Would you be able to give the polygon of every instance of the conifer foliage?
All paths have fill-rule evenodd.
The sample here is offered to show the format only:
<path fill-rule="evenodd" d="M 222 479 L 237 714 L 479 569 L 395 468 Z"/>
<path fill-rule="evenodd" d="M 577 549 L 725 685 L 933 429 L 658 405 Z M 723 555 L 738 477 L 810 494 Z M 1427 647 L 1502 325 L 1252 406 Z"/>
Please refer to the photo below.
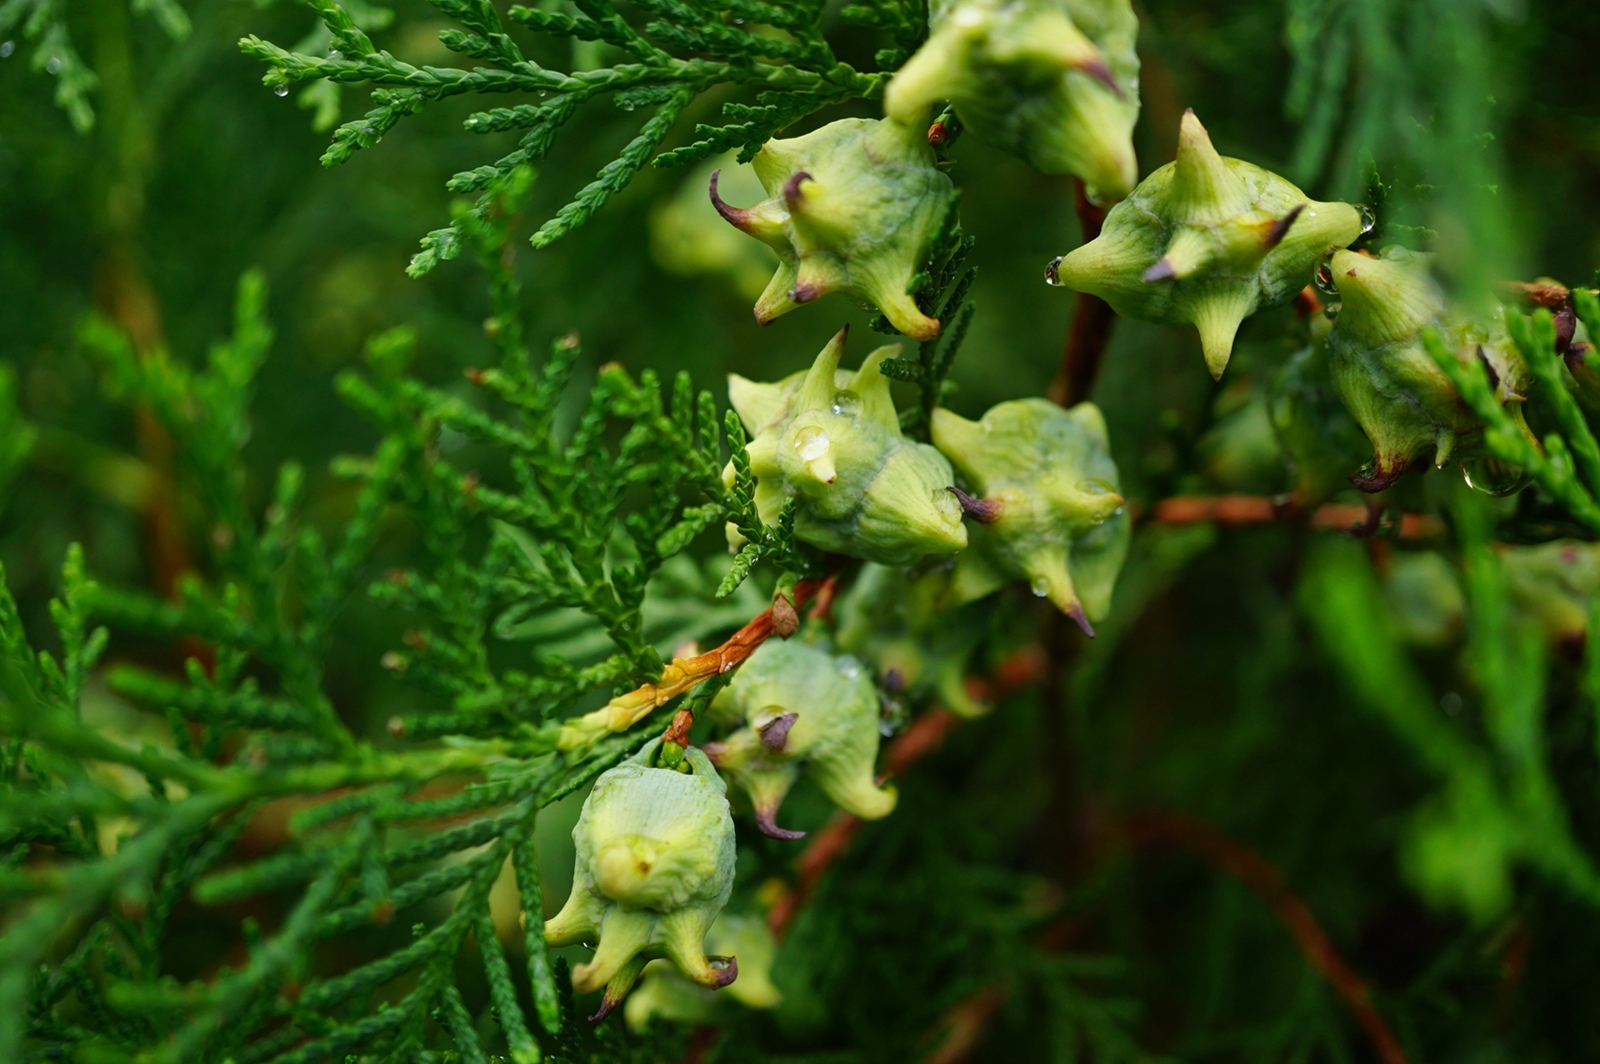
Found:
<path fill-rule="evenodd" d="M 1184 5 L 1113 0 L 540 0 L 428 0 L 436 15 L 309 0 L 321 26 L 291 50 L 252 32 L 237 44 L 276 97 L 298 88 L 319 129 L 336 126 L 344 86 L 370 90 L 366 113 L 335 127 L 322 164 L 422 149 L 409 133 L 467 103 L 461 129 L 500 146 L 490 163 L 450 155 L 452 207 L 404 268 L 418 289 L 473 277 L 471 342 L 428 315 L 373 330 L 331 386 L 368 443 L 314 471 L 296 459 L 295 431 L 268 418 L 285 315 L 260 268 L 238 276 L 227 332 L 197 356 L 188 326 L 165 338 L 135 244 L 140 191 L 112 181 L 97 223 L 116 236 L 96 301 L 62 341 L 90 368 L 112 427 L 66 428 L 44 363 L 0 364 L 0 521 L 46 538 L 37 481 L 90 466 L 105 496 L 135 500 L 164 559 L 145 579 L 100 577 L 101 523 L 67 548 L 49 605 L 31 603 L 27 552 L 0 592 L 0 1062 L 111 1064 L 486 1064 L 1265 1060 L 1586 1059 L 1600 1042 L 1593 1020 L 1554 1022 L 1600 943 L 1600 836 L 1592 809 L 1600 676 L 1600 293 L 1584 279 L 1514 276 L 1548 249 L 1518 235 L 1486 90 L 1491 57 L 1521 46 L 1502 4 L 1287 0 L 1289 159 L 1219 149 L 1160 61 L 1183 32 Z M 817 331 L 814 360 L 709 388 L 686 369 L 605 362 L 541 312 L 549 264 L 583 257 L 648 168 L 686 170 L 711 268 L 779 259 L 754 318 Z M 997 358 L 1025 323 L 985 323 L 977 264 L 995 226 L 994 166 L 1045 173 L 1078 218 L 1077 248 L 1037 263 L 1039 308 L 1076 293 L 1059 375 L 1045 397 L 960 354 Z M 83 146 L 98 89 L 63 0 L 0 0 L 0 62 L 24 39 Z M 640 117 L 610 160 L 572 192 L 563 156 L 602 98 Z M 136 0 L 193 71 L 223 24 L 207 4 Z M 119 0 L 96 0 L 95 52 L 123 84 L 133 63 Z M 667 361 L 696 365 L 689 343 L 618 299 L 613 309 Z M 157 142 L 112 98 L 107 152 L 124 161 Z M 485 355 L 457 376 L 429 358 L 441 334 Z M 414 34 L 372 39 L 394 22 L 425 26 L 454 58 L 434 64 Z M 721 175 L 748 165 L 766 198 L 728 203 Z M 838 321 L 853 304 L 890 343 L 871 350 Z M 1203 863 L 1210 894 L 1159 861 L 1174 848 Z M 140 451 L 122 462 L 88 435 L 125 429 Z M 1226 49 L 1248 50 L 1251 22 L 1235 19 Z M 1150 166 L 1157 131 L 1177 159 Z"/>

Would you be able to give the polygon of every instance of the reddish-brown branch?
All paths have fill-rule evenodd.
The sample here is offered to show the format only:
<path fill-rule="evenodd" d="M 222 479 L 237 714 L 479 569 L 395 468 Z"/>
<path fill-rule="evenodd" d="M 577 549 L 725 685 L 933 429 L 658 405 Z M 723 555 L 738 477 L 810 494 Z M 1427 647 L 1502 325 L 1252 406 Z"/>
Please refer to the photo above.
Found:
<path fill-rule="evenodd" d="M 665 667 L 661 679 L 613 700 L 610 706 L 639 705 L 659 706 L 699 682 L 727 672 L 750 657 L 775 632 L 773 611 L 770 607 L 754 618 L 721 645 L 703 654 L 673 661 Z M 802 581 L 795 586 L 793 607 L 799 609 L 816 597 L 813 617 L 825 612 L 833 600 L 837 576 L 831 575 L 822 580 Z M 693 712 L 687 707 L 679 710 L 663 736 L 663 740 L 687 747 L 689 729 L 694 721 Z"/>
<path fill-rule="evenodd" d="M 1049 398 L 1064 406 L 1071 406 L 1088 398 L 1093 389 L 1115 320 L 1115 314 L 1105 300 L 1081 291 L 1076 297 L 1071 325 L 1063 350 L 1059 372 L 1049 391 Z M 1075 204 L 1083 240 L 1086 244 L 1100 235 L 1105 211 L 1088 199 L 1083 181 L 1077 180 L 1075 184 L 1076 197 Z"/>
<path fill-rule="evenodd" d="M 1305 959 L 1339 994 L 1370 1039 L 1383 1064 L 1406 1064 L 1407 1057 L 1382 1013 L 1373 1004 L 1370 985 L 1344 961 L 1306 903 L 1287 886 L 1278 870 L 1253 850 L 1196 817 L 1178 813 L 1157 812 L 1130 817 L 1126 824 L 1129 837 L 1138 844 L 1165 844 L 1187 849 L 1238 879 L 1266 902 L 1291 936 Z"/>
<path fill-rule="evenodd" d="M 1309 513 L 1279 504 L 1265 496 L 1235 495 L 1179 496 L 1160 500 L 1149 510 L 1143 519 L 1165 524 L 1191 524 L 1208 522 L 1233 526 L 1243 526 L 1281 522 L 1300 523 L 1312 528 L 1370 535 L 1376 530 L 1372 510 L 1358 505 L 1326 504 Z M 1425 539 L 1441 537 L 1446 528 L 1437 517 L 1407 513 L 1402 515 L 1398 531 L 1401 539 Z"/>
<path fill-rule="evenodd" d="M 775 935 L 781 936 L 812 893 L 826 870 L 846 852 L 863 823 L 859 817 L 840 811 L 835 813 L 824 827 L 810 835 L 807 845 L 796 861 L 797 879 L 795 886 L 778 900 L 768 912 L 768 922 Z M 941 706 L 934 706 L 913 721 L 890 744 L 882 763 L 889 776 L 902 776 L 918 762 L 939 748 L 952 731 L 962 722 L 962 718 Z M 993 679 L 982 684 L 985 692 L 999 697 L 1035 682 L 1041 674 L 1045 659 L 1037 647 L 1026 647 L 1002 661 Z"/>

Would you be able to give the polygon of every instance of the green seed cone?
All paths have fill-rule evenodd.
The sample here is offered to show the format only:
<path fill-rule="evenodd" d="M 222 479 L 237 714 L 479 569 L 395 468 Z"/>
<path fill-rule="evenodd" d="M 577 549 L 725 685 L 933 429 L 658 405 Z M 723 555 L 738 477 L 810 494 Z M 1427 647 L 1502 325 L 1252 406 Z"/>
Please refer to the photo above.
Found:
<path fill-rule="evenodd" d="M 651 957 L 667 957 L 690 981 L 713 990 L 734 981 L 738 970 L 732 959 L 708 959 L 702 945 L 707 931 L 728 900 L 733 886 L 735 854 L 734 830 L 724 784 L 702 751 L 686 750 L 688 772 L 650 766 L 660 744 L 659 738 L 622 764 L 599 776 L 572 832 L 577 851 L 572 891 L 562 910 L 544 924 L 546 942 L 555 947 L 599 937 L 594 958 L 572 970 L 573 987 L 581 993 L 605 987 L 600 1016 L 619 1005 Z"/>
<path fill-rule="evenodd" d="M 1341 299 L 1341 308 L 1327 342 L 1333 379 L 1343 401 L 1373 446 L 1372 474 L 1351 479 L 1362 490 L 1376 491 L 1388 486 L 1418 459 L 1426 456 L 1441 467 L 1466 437 L 1475 437 L 1483 428 L 1427 351 L 1421 339 L 1422 330 L 1433 326 L 1462 361 L 1481 359 L 1493 373 L 1502 402 L 1519 404 L 1531 374 L 1499 320 L 1481 322 L 1448 314 L 1444 296 L 1428 274 L 1429 257 L 1392 246 L 1376 258 L 1344 250 L 1332 256 L 1331 271 Z"/>
<path fill-rule="evenodd" d="M 979 717 L 993 708 L 968 692 L 965 682 L 972 656 L 988 631 L 989 616 L 981 606 L 954 610 L 945 606 L 954 565 L 909 569 L 868 563 L 834 606 L 839 623 L 835 639 L 839 649 L 869 663 L 885 690 L 904 693 L 916 699 L 936 700 L 962 717 Z"/>
<path fill-rule="evenodd" d="M 780 267 L 755 305 L 756 318 L 764 325 L 798 306 L 835 291 L 877 306 L 898 330 L 920 341 L 938 336 L 941 323 L 923 313 L 907 289 L 923 267 L 957 197 L 952 181 L 938 169 L 922 128 L 889 120 L 841 119 L 799 138 L 770 140 L 754 158 L 753 168 L 770 198 L 750 208 L 735 208 L 720 200 L 715 173 L 709 189 L 714 206 L 729 223 L 771 246 L 780 257 Z"/>
<path fill-rule="evenodd" d="M 1267 398 L 1272 427 L 1295 476 L 1294 502 L 1305 507 L 1316 506 L 1350 485 L 1347 478 L 1362 466 L 1371 448 L 1361 429 L 1346 408 L 1333 381 L 1326 341 L 1330 322 L 1319 314 L 1313 321 L 1313 343 L 1290 356 L 1271 382 Z"/>
<path fill-rule="evenodd" d="M 795 536 L 821 549 L 888 564 L 908 564 L 931 554 L 951 554 L 967 546 L 958 501 L 946 489 L 955 482 L 949 462 L 934 448 L 903 438 L 887 380 L 877 367 L 900 350 L 895 345 L 875 350 L 853 375 L 837 369 L 847 333 L 843 330 L 822 350 L 810 371 L 767 386 L 735 377 L 730 382 L 730 399 L 753 437 L 747 446 L 757 483 L 756 502 L 762 521 L 774 524 L 787 497 L 799 496 Z M 731 464 L 724 476 L 731 481 Z"/>
<path fill-rule="evenodd" d="M 706 937 L 706 948 L 714 954 L 739 957 L 740 977 L 723 992 L 711 992 L 682 978 L 667 961 L 656 960 L 647 965 L 638 988 L 626 999 L 625 1016 L 628 1026 L 638 1031 L 656 1018 L 681 1023 L 700 1025 L 726 1020 L 734 1010 L 730 1006 L 735 1003 L 751 1009 L 774 1009 L 783 997 L 771 980 L 771 969 L 778 946 L 765 921 L 756 916 L 722 914 L 712 925 Z"/>
<path fill-rule="evenodd" d="M 1314 202 L 1290 182 L 1250 163 L 1219 156 L 1192 110 L 1184 115 L 1176 161 L 1154 172 L 1107 215 L 1101 235 L 1060 259 L 1051 269 L 1060 284 L 1102 297 L 1122 316 L 1169 325 L 1193 325 L 1199 330 L 1207 368 L 1214 378 L 1220 378 L 1231 356 L 1234 337 L 1243 320 L 1257 311 L 1285 304 L 1310 282 L 1317 262 L 1360 237 L 1364 225 L 1360 212 L 1350 204 Z"/>
<path fill-rule="evenodd" d="M 1082 179 L 1095 195 L 1117 200 L 1128 194 L 1138 177 L 1131 133 L 1138 117 L 1137 19 L 1128 0 L 947 0 L 932 5 L 929 40 L 897 73 L 885 92 L 885 112 L 896 121 L 914 125 L 933 102 L 948 100 L 974 135 L 1022 158 L 1046 173 L 1070 173 Z"/>
<path fill-rule="evenodd" d="M 1092 635 L 1091 623 L 1108 613 L 1115 580 L 1127 551 L 1131 532 L 1102 414 L 1089 402 L 1067 410 L 1036 398 L 1000 403 L 974 423 L 941 408 L 934 412 L 932 440 L 954 463 L 970 488 L 984 497 L 974 508 L 982 522 L 973 535 L 974 547 L 959 557 L 949 596 L 954 604 L 971 601 L 1014 579 L 1026 579 L 1036 594 L 1048 598 Z"/>
<path fill-rule="evenodd" d="M 800 837 L 777 826 L 776 818 L 785 795 L 803 772 L 840 808 L 865 819 L 879 819 L 894 809 L 897 795 L 893 787 L 879 787 L 875 780 L 880 711 L 876 690 L 869 675 L 853 657 L 836 657 L 824 649 L 796 641 L 771 641 L 763 645 L 741 668 L 730 685 L 718 695 L 713 708 L 720 717 L 737 721 L 743 725 L 725 740 L 706 747 L 721 770 L 750 795 L 760 829 L 768 835 L 781 838 Z"/>

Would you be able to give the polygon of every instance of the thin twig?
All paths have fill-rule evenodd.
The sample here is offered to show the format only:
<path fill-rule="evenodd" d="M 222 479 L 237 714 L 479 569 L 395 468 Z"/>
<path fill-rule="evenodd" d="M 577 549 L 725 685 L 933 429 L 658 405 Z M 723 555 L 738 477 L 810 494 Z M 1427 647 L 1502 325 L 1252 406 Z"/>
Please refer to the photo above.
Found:
<path fill-rule="evenodd" d="M 1180 525 L 1210 522 L 1230 526 L 1247 526 L 1280 522 L 1301 524 L 1315 529 L 1341 531 L 1357 535 L 1372 535 L 1379 528 L 1372 510 L 1360 505 L 1326 504 L 1308 513 L 1291 506 L 1281 505 L 1267 496 L 1230 495 L 1213 496 L 1176 496 L 1158 501 L 1142 519 L 1158 523 Z M 1445 534 L 1446 528 L 1440 519 L 1431 515 L 1406 513 L 1401 515 L 1398 528 L 1399 538 L 1409 540 L 1438 538 Z"/>
<path fill-rule="evenodd" d="M 647 684 L 611 704 L 617 705 L 627 698 L 654 698 L 652 709 L 701 681 L 727 672 L 748 658 L 772 635 L 789 636 L 778 631 L 774 621 L 774 607 L 770 607 L 754 618 L 719 647 L 698 656 L 676 660 L 667 666 L 658 685 Z M 795 585 L 793 609 L 803 607 L 815 596 L 812 617 L 824 615 L 831 604 L 837 583 L 837 574 L 821 580 L 800 582 Z M 687 747 L 689 730 L 694 722 L 693 710 L 686 706 L 678 710 L 662 738 L 666 741 Z"/>
<path fill-rule="evenodd" d="M 1048 393 L 1049 398 L 1061 405 L 1069 407 L 1087 399 L 1093 390 L 1115 320 L 1115 314 L 1105 300 L 1081 291 L 1076 297 L 1071 324 L 1063 350 L 1059 372 Z M 1084 244 L 1100 236 L 1105 211 L 1088 199 L 1083 181 L 1075 182 L 1076 208 Z"/>
<path fill-rule="evenodd" d="M 775 632 L 772 610 L 769 606 L 718 647 L 693 657 L 675 659 L 664 667 L 659 678 L 612 699 L 607 705 L 563 725 L 557 742 L 560 749 L 575 749 L 604 734 L 626 730 L 658 708 L 702 682 L 725 673 L 749 658 Z M 795 585 L 794 604 L 799 608 L 818 595 L 825 602 L 831 602 L 836 575 L 821 580 L 801 581 Z M 680 728 L 680 720 L 687 711 L 681 709 L 664 734 L 664 739 L 687 746 L 687 725 L 693 722 L 692 713 Z"/>
<path fill-rule="evenodd" d="M 1368 1036 L 1383 1064 L 1406 1064 L 1408 1059 L 1383 1014 L 1374 1006 L 1370 985 L 1344 961 L 1307 904 L 1287 886 L 1280 872 L 1256 852 L 1202 820 L 1184 813 L 1156 812 L 1130 817 L 1126 823 L 1129 837 L 1138 844 L 1167 844 L 1190 850 L 1241 881 L 1268 904 L 1293 939 L 1306 961 L 1336 990 Z"/>

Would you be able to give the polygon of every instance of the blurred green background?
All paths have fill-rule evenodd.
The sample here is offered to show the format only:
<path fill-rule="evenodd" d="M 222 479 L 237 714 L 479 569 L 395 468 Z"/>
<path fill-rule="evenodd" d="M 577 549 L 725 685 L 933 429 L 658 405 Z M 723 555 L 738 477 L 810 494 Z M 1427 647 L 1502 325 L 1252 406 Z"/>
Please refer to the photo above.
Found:
<path fill-rule="evenodd" d="M 1120 637 L 1071 671 L 1065 730 L 1029 696 L 976 726 L 904 785 L 902 804 L 796 929 L 815 1014 L 795 1045 L 874 1048 L 874 1030 L 933 1023 L 945 991 L 1012 963 L 983 947 L 1032 903 L 1012 878 L 977 910 L 983 884 L 947 885 L 990 868 L 1044 892 L 1070 890 L 1085 915 L 1071 947 L 1128 959 L 1116 992 L 1144 1001 L 1142 1042 L 1190 1060 L 1368 1059 L 1369 1048 L 1266 908 L 1237 882 L 1175 852 L 1093 853 L 1083 825 L 1059 823 L 1061 792 L 1086 795 L 1075 815 L 1151 807 L 1195 812 L 1268 856 L 1397 1012 L 1424 1060 L 1600 1060 L 1600 919 L 1556 886 L 1526 882 L 1512 917 L 1485 928 L 1427 906 L 1407 887 L 1394 857 L 1405 820 L 1430 790 L 1413 756 L 1347 694 L 1302 621 L 1295 586 L 1315 534 L 1270 527 L 1146 547 L 1147 572 L 1159 572 L 1161 550 L 1196 556 Z M 175 529 L 150 526 L 147 493 L 171 461 L 131 411 L 102 397 L 96 367 L 75 341 L 77 322 L 96 309 L 187 361 L 228 330 L 238 275 L 263 269 L 278 337 L 255 396 L 255 435 L 243 454 L 262 505 L 278 463 L 293 457 L 309 469 L 313 519 L 334 527 L 348 512 L 351 488 L 325 473 L 330 457 L 371 447 L 375 434 L 334 397 L 332 375 L 359 361 L 366 338 L 398 323 L 417 328 L 420 375 L 447 384 L 489 357 L 483 277 L 465 257 L 416 282 L 403 273 L 419 237 L 448 218 L 447 177 L 499 154 L 460 127 L 473 101 L 446 101 L 332 172 L 316 162 L 327 140 L 297 96 L 276 98 L 234 43 L 245 32 L 290 45 L 313 30 L 311 12 L 281 1 L 197 0 L 191 34 L 176 42 L 120 0 L 82 0 L 65 8 L 73 39 L 100 79 L 93 130 L 75 133 L 23 40 L 0 62 L 0 354 L 38 443 L 0 511 L 0 562 L 37 632 L 68 542 L 82 541 L 94 574 L 107 584 L 162 586 L 179 562 L 207 571 L 208 532 L 179 475 Z M 1429 184 L 1450 204 L 1492 199 L 1490 213 L 1443 237 L 1447 272 L 1590 282 L 1600 261 L 1600 11 L 1593 1 L 1153 0 L 1142 5 L 1143 111 L 1136 140 L 1144 173 L 1171 158 L 1182 109 L 1195 107 L 1221 151 L 1287 173 L 1317 198 L 1361 198 L 1361 147 L 1414 193 L 1408 209 L 1431 222 Z M 704 202 L 703 170 L 648 170 L 584 228 L 546 251 L 519 255 L 526 311 L 544 337 L 579 331 L 587 363 L 688 371 L 710 387 L 729 371 L 769 380 L 803 367 L 842 322 L 858 327 L 853 358 L 866 354 L 866 315 L 835 297 L 759 328 L 749 310 L 764 250 L 734 242 Z M 1098 387 L 1129 497 L 1146 502 L 1177 492 L 1287 488 L 1268 438 L 1206 436 L 1218 416 L 1238 408 L 1300 341 L 1288 310 L 1251 319 L 1224 384 L 1207 379 L 1194 334 L 1119 322 Z M 963 225 L 976 240 L 978 314 L 954 373 L 957 411 L 974 417 L 996 401 L 1043 393 L 1055 375 L 1074 300 L 1043 282 L 1044 263 L 1079 243 L 1070 180 L 1043 176 L 967 137 L 955 149 Z M 377 666 L 406 621 L 356 602 L 328 671 L 339 712 L 371 734 L 418 696 Z M 632 136 L 639 119 L 603 103 L 585 108 L 541 169 L 529 222 L 549 216 Z M 1593 721 L 1578 707 L 1570 662 L 1551 681 L 1551 751 L 1579 838 L 1600 839 Z M 1049 1036 L 1029 1017 L 1076 1007 L 1037 972 L 1003 1012 L 998 1036 L 972 1059 L 1040 1060 Z M 436 36 L 448 24 L 428 5 L 400 0 L 375 41 L 411 62 L 455 63 Z M 1429 172 L 1446 156 L 1417 146 L 1463 114 L 1482 116 L 1478 154 L 1456 172 Z M 1449 641 L 1418 659 L 1444 691 L 1471 671 Z M 1339 36 L 1328 20 L 1375 21 L 1398 45 L 1391 55 Z M 176 650 L 118 640 L 112 654 L 177 665 Z M 865 65 L 877 41 L 841 25 L 839 54 Z M 411 530 L 398 519 L 385 542 L 389 565 L 408 558 Z M 1408 484 L 1406 502 L 1425 507 L 1445 473 Z M 1310 62 L 1344 46 L 1351 65 L 1337 78 Z M 565 42 L 524 42 L 542 60 L 564 65 Z M 757 869 L 780 870 L 788 852 L 758 844 Z M 364 105 L 349 87 L 339 100 L 346 120 Z M 681 125 L 708 118 L 720 100 L 705 99 Z"/>

